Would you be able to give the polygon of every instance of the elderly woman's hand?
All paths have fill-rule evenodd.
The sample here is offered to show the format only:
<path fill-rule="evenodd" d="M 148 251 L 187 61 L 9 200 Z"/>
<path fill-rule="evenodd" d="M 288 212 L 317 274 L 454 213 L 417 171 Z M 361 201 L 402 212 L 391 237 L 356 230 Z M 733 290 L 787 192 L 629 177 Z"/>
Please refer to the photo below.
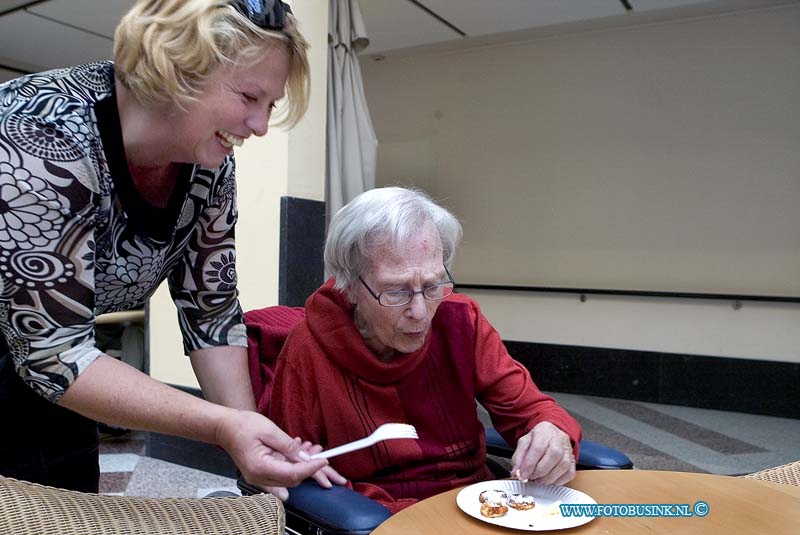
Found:
<path fill-rule="evenodd" d="M 332 488 L 333 484 L 342 485 L 346 484 L 347 480 L 332 467 L 328 465 L 314 473 L 312 477 L 317 481 L 319 485 L 325 488 Z M 301 450 L 310 457 L 323 450 L 323 447 L 317 444 L 313 444 L 308 441 L 302 441 L 299 437 L 295 437 L 295 441 L 300 445 Z"/>
<path fill-rule="evenodd" d="M 528 433 L 520 438 L 512 458 L 512 476 L 524 481 L 528 480 L 543 484 L 564 484 L 573 479 L 575 475 L 575 460 L 570 439 L 567 434 L 549 422 L 540 422 Z"/>

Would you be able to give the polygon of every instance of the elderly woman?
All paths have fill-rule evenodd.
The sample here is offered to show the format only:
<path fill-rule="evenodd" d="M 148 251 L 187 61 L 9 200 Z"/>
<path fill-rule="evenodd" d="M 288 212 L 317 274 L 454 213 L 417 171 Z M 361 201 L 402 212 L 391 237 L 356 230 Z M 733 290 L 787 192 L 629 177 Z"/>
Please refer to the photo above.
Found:
<path fill-rule="evenodd" d="M 454 216 L 420 192 L 399 188 L 382 188 L 363 193 L 339 211 L 331 221 L 325 251 L 325 264 L 333 277 L 307 300 L 304 319 L 292 330 L 278 359 L 269 416 L 289 433 L 330 448 L 364 437 L 386 422 L 400 422 L 415 425 L 420 440 L 396 439 L 331 459 L 331 467 L 350 480 L 347 484 L 395 512 L 416 501 L 455 487 L 493 478 L 485 462 L 485 434 L 476 412 L 476 399 L 487 409 L 496 428 L 510 444 L 517 444 L 512 460 L 514 475 L 537 482 L 562 484 L 572 479 L 581 432 L 578 423 L 550 397 L 540 393 L 527 370 L 509 356 L 500 338 L 471 298 L 453 293 L 454 282 L 449 271 L 462 230 Z"/>
<path fill-rule="evenodd" d="M 246 364 L 246 338 L 236 287 L 234 228 L 236 217 L 233 149 L 252 135 L 263 136 L 277 102 L 286 102 L 285 120 L 292 125 L 306 111 L 308 87 L 307 46 L 287 5 L 279 0 L 138 0 L 115 31 L 114 60 L 26 76 L 0 86 L 0 327 L 0 423 L 5 438 L 0 450 L 0 474 L 77 490 L 98 491 L 97 420 L 122 426 L 169 433 L 220 445 L 225 448 L 251 483 L 275 487 L 296 484 L 327 464 L 308 460 L 300 445 L 256 412 Z M 177 307 L 184 343 L 207 401 L 179 392 L 94 349 L 95 315 L 141 307 L 166 278 Z"/>

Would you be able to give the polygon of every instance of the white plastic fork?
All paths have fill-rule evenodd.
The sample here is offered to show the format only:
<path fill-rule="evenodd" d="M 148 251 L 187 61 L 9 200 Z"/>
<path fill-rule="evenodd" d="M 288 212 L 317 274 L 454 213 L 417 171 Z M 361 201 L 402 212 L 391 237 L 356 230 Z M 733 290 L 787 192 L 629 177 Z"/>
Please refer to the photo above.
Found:
<path fill-rule="evenodd" d="M 408 424 L 396 423 L 387 423 L 380 426 L 367 437 L 327 450 L 317 453 L 310 458 L 314 459 L 323 458 L 328 458 L 368 447 L 381 441 L 393 439 L 418 439 L 418 435 L 414 426 Z"/>

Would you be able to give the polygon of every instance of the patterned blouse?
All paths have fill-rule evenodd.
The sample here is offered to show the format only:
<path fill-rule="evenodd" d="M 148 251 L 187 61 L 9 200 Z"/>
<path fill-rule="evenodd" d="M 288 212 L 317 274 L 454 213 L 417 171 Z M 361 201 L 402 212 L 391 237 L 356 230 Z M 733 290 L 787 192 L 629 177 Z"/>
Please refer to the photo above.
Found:
<path fill-rule="evenodd" d="M 115 96 L 113 63 L 102 62 L 26 76 L 0 85 L 0 316 L 0 328 L 17 371 L 32 389 L 54 402 L 101 353 L 93 346 L 96 314 L 140 308 L 165 278 L 177 308 L 185 351 L 224 345 L 246 346 L 246 338 L 236 286 L 234 227 L 237 218 L 233 158 L 229 155 L 217 170 L 185 164 L 166 208 L 153 207 L 139 196 L 127 168 Z"/>

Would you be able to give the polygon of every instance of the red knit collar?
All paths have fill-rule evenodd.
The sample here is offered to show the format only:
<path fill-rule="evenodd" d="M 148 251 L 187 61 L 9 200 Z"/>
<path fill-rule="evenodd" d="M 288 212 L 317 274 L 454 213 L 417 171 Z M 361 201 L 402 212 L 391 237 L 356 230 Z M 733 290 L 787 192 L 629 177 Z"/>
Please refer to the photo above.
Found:
<path fill-rule="evenodd" d="M 331 278 L 306 301 L 306 322 L 317 343 L 328 357 L 350 373 L 367 381 L 379 384 L 387 384 L 396 382 L 415 369 L 425 357 L 432 335 L 429 333 L 422 348 L 413 353 L 403 355 L 389 362 L 382 362 L 366 345 L 353 320 L 353 307 L 345 294 L 333 288 L 335 280 Z"/>

